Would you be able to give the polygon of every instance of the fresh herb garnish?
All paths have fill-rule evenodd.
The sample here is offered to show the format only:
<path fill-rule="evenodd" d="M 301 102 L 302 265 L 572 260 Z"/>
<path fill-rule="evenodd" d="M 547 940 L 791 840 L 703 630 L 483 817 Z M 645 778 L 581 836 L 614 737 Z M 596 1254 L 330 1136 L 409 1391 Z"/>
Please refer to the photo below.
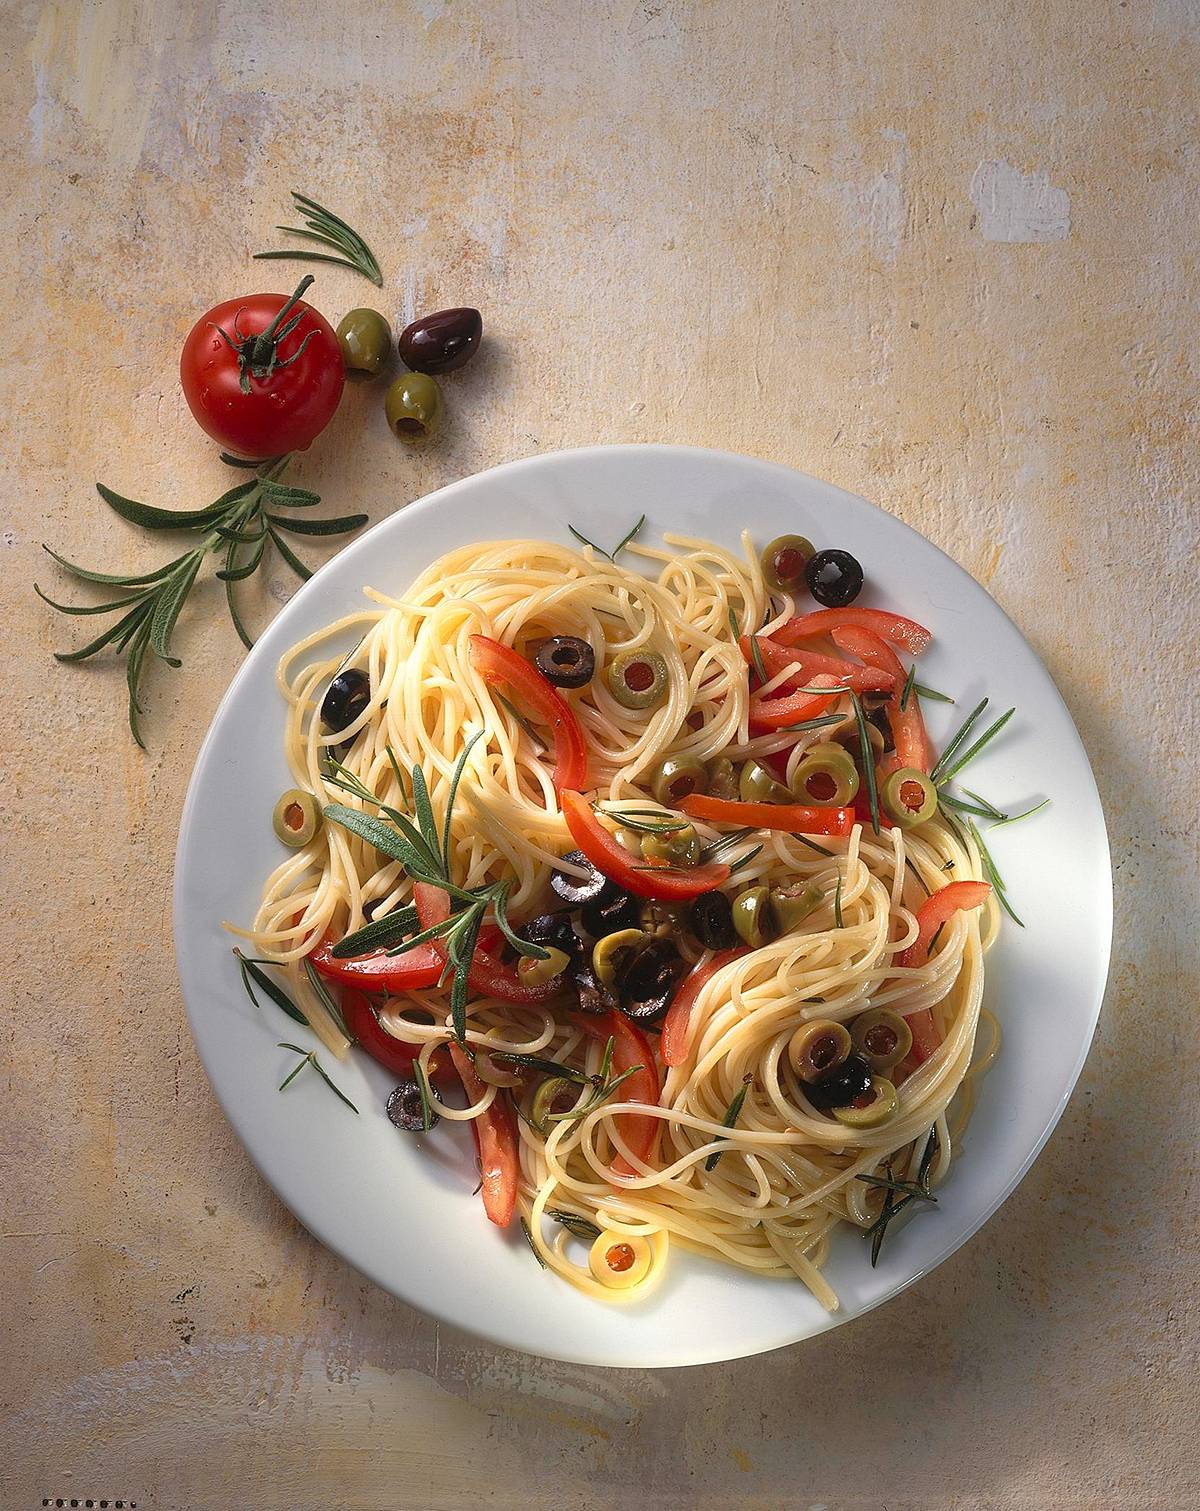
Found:
<path fill-rule="evenodd" d="M 732 637 L 735 642 L 739 640 L 741 633 L 740 628 L 736 614 L 731 605 L 727 610 L 727 617 Z"/>
<path fill-rule="evenodd" d="M 995 721 L 970 747 L 966 752 L 949 765 L 945 764 L 945 755 L 938 764 L 939 770 L 937 781 L 940 786 L 949 781 L 964 767 L 979 754 L 982 750 L 999 732 L 1007 723 L 1015 712 L 1015 708 L 1010 708 Z"/>
<path fill-rule="evenodd" d="M 999 827 L 1006 824 L 1011 824 L 1035 815 L 1049 805 L 1051 800 L 1047 798 L 1026 810 L 1020 813 L 1009 815 L 1002 815 L 991 824 L 991 828 Z"/>
<path fill-rule="evenodd" d="M 928 687 L 915 681 L 912 688 L 919 696 L 928 700 L 954 705 L 956 700 L 948 695 Z"/>
<path fill-rule="evenodd" d="M 175 669 L 183 663 L 171 653 L 171 641 L 178 619 L 208 554 L 224 554 L 224 565 L 215 575 L 224 582 L 231 621 L 247 649 L 254 644 L 239 615 L 233 586 L 260 568 L 269 539 L 292 570 L 303 579 L 312 574 L 280 538 L 279 529 L 308 534 L 336 534 L 354 530 L 366 522 L 366 514 L 313 521 L 282 515 L 277 510 L 313 507 L 321 501 L 315 492 L 283 485 L 277 480 L 290 459 L 286 457 L 260 467 L 256 476 L 232 488 L 203 509 L 167 510 L 124 497 L 97 483 L 100 496 L 119 516 L 144 529 L 189 531 L 202 535 L 196 546 L 150 572 L 119 575 L 96 572 L 69 561 L 47 546 L 42 547 L 64 570 L 82 581 L 134 591 L 103 603 L 76 607 L 58 602 L 34 585 L 37 595 L 59 612 L 75 616 L 125 611 L 103 634 L 76 650 L 55 655 L 62 662 L 82 662 L 109 646 L 125 654 L 129 725 L 135 741 L 144 748 L 139 722 L 139 694 L 148 652 Z"/>
<path fill-rule="evenodd" d="M 997 869 L 979 830 L 973 819 L 967 818 L 967 825 L 978 849 L 986 878 L 991 883 L 1000 906 L 1018 926 L 1024 927 L 1023 922 L 1015 912 L 1007 898 L 1005 884 Z"/>
<path fill-rule="evenodd" d="M 729 871 L 732 876 L 755 860 L 764 848 L 764 844 L 760 844 L 730 864 Z"/>
<path fill-rule="evenodd" d="M 597 1225 L 582 1215 L 556 1208 L 544 1208 L 545 1215 L 564 1227 L 574 1236 L 585 1241 L 593 1241 L 600 1236 L 601 1230 Z"/>
<path fill-rule="evenodd" d="M 269 977 L 260 967 L 264 965 L 276 965 L 280 963 L 267 960 L 258 960 L 244 956 L 236 947 L 233 952 L 237 959 L 244 987 L 251 1002 L 257 1008 L 261 1007 L 252 989 L 256 985 L 288 1016 L 303 1026 L 310 1027 L 308 1018 L 280 986 Z"/>
<path fill-rule="evenodd" d="M 565 1079 L 580 1085 L 587 1084 L 592 1079 L 582 1072 L 559 1062 L 534 1055 L 496 1050 L 491 1052 L 491 1059 L 525 1069 L 535 1070 L 546 1076 Z"/>
<path fill-rule="evenodd" d="M 754 827 L 743 827 L 733 831 L 710 843 L 702 849 L 700 859 L 703 864 L 720 857 L 724 852 L 742 842 L 750 836 L 758 832 Z"/>
<path fill-rule="evenodd" d="M 305 1050 L 301 1047 L 281 1040 L 278 1046 L 292 1051 L 302 1057 L 281 1083 L 278 1089 L 282 1092 L 309 1064 L 316 1071 L 324 1082 L 351 1111 L 358 1115 L 358 1110 L 354 1103 L 339 1089 L 321 1065 L 315 1052 Z"/>
<path fill-rule="evenodd" d="M 749 636 L 752 660 L 754 669 L 761 683 L 765 684 L 770 680 L 767 675 L 758 643 L 758 636 Z"/>
<path fill-rule="evenodd" d="M 811 731 L 844 722 L 844 715 L 837 713 L 818 716 L 789 726 L 783 726 L 779 732 L 802 732 Z"/>
<path fill-rule="evenodd" d="M 539 751 L 543 751 L 547 748 L 537 729 L 528 718 L 520 712 L 512 702 L 502 692 L 492 689 L 492 697 L 501 704 L 527 736 L 536 746 Z"/>
<path fill-rule="evenodd" d="M 732 1128 L 735 1124 L 744 1104 L 749 1087 L 753 1079 L 753 1074 L 749 1073 L 744 1076 L 742 1085 L 731 1101 L 722 1121 L 725 1128 Z M 725 1151 L 723 1147 L 710 1154 L 704 1162 L 704 1169 L 707 1173 L 713 1170 Z"/>
<path fill-rule="evenodd" d="M 834 908 L 835 923 L 836 927 L 840 928 L 844 927 L 841 901 L 842 893 L 842 878 L 840 872 L 837 878 L 835 891 Z"/>
<path fill-rule="evenodd" d="M 304 957 L 301 962 L 306 978 L 318 1000 L 332 1021 L 347 1040 L 353 1038 L 347 1030 L 341 1009 L 321 977 L 316 971 L 308 957 Z"/>
<path fill-rule="evenodd" d="M 790 837 L 810 849 L 827 857 L 834 858 L 836 853 L 823 846 L 806 836 L 798 834 L 793 834 Z"/>
<path fill-rule="evenodd" d="M 874 1187 L 890 1190 L 900 1194 L 908 1194 L 917 1199 L 936 1204 L 938 1199 L 915 1182 L 893 1178 L 889 1175 L 861 1173 L 854 1178 Z"/>
<path fill-rule="evenodd" d="M 634 540 L 646 523 L 646 515 L 642 514 L 634 525 L 610 552 L 599 546 L 585 536 L 573 526 L 568 524 L 568 529 L 572 536 L 582 544 L 590 547 L 599 554 L 614 563 L 620 552 Z"/>
<path fill-rule="evenodd" d="M 988 703 L 988 698 L 984 697 L 967 716 L 945 747 L 930 773 L 930 779 L 936 783 L 946 766 L 969 735 L 972 728 Z"/>
<path fill-rule="evenodd" d="M 939 803 L 956 811 L 994 820 L 1003 820 L 1005 815 L 984 799 L 980 799 L 978 804 L 969 803 L 943 790 L 938 793 Z"/>
<path fill-rule="evenodd" d="M 924 881 L 910 857 L 906 855 L 905 860 L 905 866 L 911 873 L 927 897 L 931 895 L 930 889 Z"/>
<path fill-rule="evenodd" d="M 878 793 L 874 760 L 865 757 L 862 762 L 864 770 L 872 829 L 875 835 L 879 835 L 881 831 Z M 867 753 L 872 749 L 870 742 L 865 713 L 860 697 L 856 691 L 851 690 L 850 695 L 857 724 L 860 752 Z"/>
<path fill-rule="evenodd" d="M 308 197 L 292 190 L 293 206 L 305 221 L 306 229 L 280 225 L 277 229 L 323 245 L 342 255 L 336 256 L 299 249 L 261 252 L 252 255 L 259 260 L 299 260 L 329 263 L 359 272 L 379 287 L 383 286 L 383 278 L 376 258 L 360 235 L 343 220 Z"/>
<path fill-rule="evenodd" d="M 429 1085 L 425 1072 L 418 1059 L 413 1060 L 413 1070 L 414 1078 L 418 1087 L 422 1110 L 422 1131 L 428 1132 L 432 1129 L 434 1118 Z"/>
<path fill-rule="evenodd" d="M 520 1219 L 520 1226 L 527 1243 L 536 1260 L 541 1268 L 547 1269 L 546 1263 L 535 1245 L 532 1233 L 527 1221 L 523 1215 Z"/>
<path fill-rule="evenodd" d="M 621 826 L 640 833 L 661 834 L 674 833 L 689 827 L 689 821 L 685 818 L 672 816 L 666 813 L 659 813 L 653 810 L 617 810 L 594 803 L 593 808 L 598 813 L 618 821 Z"/>
<path fill-rule="evenodd" d="M 871 1268 L 876 1266 L 881 1247 L 890 1222 L 903 1210 L 915 1201 L 920 1200 L 936 1203 L 929 1186 L 930 1173 L 940 1145 L 936 1124 L 931 1128 L 919 1165 L 916 1184 L 917 1192 L 907 1191 L 897 1199 L 897 1192 L 893 1189 L 886 1189 L 882 1211 L 879 1216 L 863 1235 L 871 1238 Z M 885 1166 L 888 1183 L 892 1178 L 892 1168 L 889 1160 Z"/>
<path fill-rule="evenodd" d="M 899 701 L 899 708 L 901 712 L 906 711 L 915 683 L 916 668 L 914 663 L 910 668 L 903 687 Z"/>

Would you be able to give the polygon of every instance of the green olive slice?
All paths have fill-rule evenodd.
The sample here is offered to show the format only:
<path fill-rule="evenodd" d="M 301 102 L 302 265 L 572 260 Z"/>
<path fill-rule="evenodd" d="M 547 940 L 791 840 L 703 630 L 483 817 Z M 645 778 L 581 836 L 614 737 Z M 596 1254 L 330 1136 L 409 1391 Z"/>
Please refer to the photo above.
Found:
<path fill-rule="evenodd" d="M 778 934 L 778 928 L 771 905 L 769 888 L 763 884 L 743 890 L 734 900 L 732 907 L 732 921 L 738 936 L 752 948 L 760 948 L 772 941 Z"/>
<path fill-rule="evenodd" d="M 435 379 L 423 373 L 403 373 L 389 388 L 385 400 L 385 411 L 388 424 L 400 440 L 407 442 L 421 441 L 433 435 L 440 426 L 444 410 L 444 403 L 440 387 Z"/>
<path fill-rule="evenodd" d="M 793 777 L 793 792 L 802 803 L 824 806 L 831 805 L 845 806 L 853 801 L 859 786 L 859 775 L 853 759 L 843 745 L 826 742 L 810 748 L 800 760 Z"/>
<path fill-rule="evenodd" d="M 790 803 L 793 797 L 788 788 L 774 777 L 768 769 L 756 761 L 750 760 L 743 765 L 740 773 L 738 789 L 740 799 L 745 802 Z"/>
<path fill-rule="evenodd" d="M 709 762 L 707 770 L 707 793 L 711 796 L 728 800 L 735 800 L 739 797 L 738 776 L 732 761 L 726 757 L 718 757 Z"/>
<path fill-rule="evenodd" d="M 904 829 L 912 829 L 934 817 L 938 810 L 938 800 L 936 788 L 927 776 L 914 768 L 902 768 L 891 773 L 884 781 L 880 795 L 888 817 L 898 826 Z"/>
<path fill-rule="evenodd" d="M 312 840 L 322 825 L 324 816 L 313 794 L 295 787 L 285 792 L 278 800 L 273 811 L 272 823 L 277 837 L 290 848 L 301 849 Z"/>
<path fill-rule="evenodd" d="M 357 308 L 347 313 L 337 327 L 336 335 L 347 373 L 353 377 L 372 377 L 378 375 L 388 360 L 391 347 L 391 329 L 383 315 L 371 308 Z"/>
<path fill-rule="evenodd" d="M 517 961 L 517 974 L 521 983 L 526 986 L 544 986 L 562 974 L 570 962 L 568 955 L 563 951 L 550 946 L 542 946 L 546 951 L 546 958 L 523 955 Z"/>
<path fill-rule="evenodd" d="M 816 1019 L 802 1025 L 793 1033 L 788 1046 L 788 1057 L 793 1068 L 802 1081 L 811 1085 L 827 1076 L 845 1061 L 851 1050 L 851 1036 L 843 1024 L 832 1020 Z"/>
<path fill-rule="evenodd" d="M 546 1132 L 549 1118 L 557 1112 L 567 1110 L 578 1098 L 579 1086 L 565 1077 L 555 1076 L 542 1081 L 535 1092 L 530 1113 L 530 1120 L 539 1131 Z"/>
<path fill-rule="evenodd" d="M 910 1027 L 902 1016 L 888 1009 L 876 1008 L 862 1014 L 851 1024 L 851 1036 L 854 1047 L 875 1073 L 887 1071 L 906 1058 L 912 1046 L 912 1035 Z"/>
<path fill-rule="evenodd" d="M 674 806 L 693 793 L 705 793 L 708 786 L 708 773 L 703 763 L 693 756 L 670 756 L 661 761 L 651 777 L 651 791 L 658 802 L 666 806 Z"/>
<path fill-rule="evenodd" d="M 607 935 L 597 940 L 593 947 L 592 964 L 596 976 L 603 985 L 611 987 L 648 941 L 649 936 L 639 928 L 627 928 Z"/>
<path fill-rule="evenodd" d="M 897 1090 L 890 1080 L 872 1075 L 870 1090 L 846 1106 L 835 1107 L 831 1109 L 835 1118 L 844 1125 L 857 1128 L 868 1128 L 880 1125 L 895 1113 L 898 1103 Z"/>
<path fill-rule="evenodd" d="M 761 555 L 761 564 L 765 580 L 770 588 L 778 592 L 794 593 L 804 584 L 806 565 L 815 553 L 814 545 L 806 538 L 795 535 L 783 535 L 772 540 L 764 549 Z"/>
<path fill-rule="evenodd" d="M 624 707 L 632 709 L 645 709 L 660 705 L 667 698 L 668 678 L 666 662 L 662 656 L 654 652 L 635 650 L 618 654 L 609 664 L 605 672 L 606 682 L 614 698 Z"/>
<path fill-rule="evenodd" d="M 699 862 L 702 846 L 694 827 L 689 824 L 678 830 L 658 834 L 644 833 L 641 837 L 641 850 L 644 857 L 664 861 L 673 866 L 686 867 L 694 866 Z"/>
<path fill-rule="evenodd" d="M 772 910 L 781 932 L 788 932 L 810 915 L 824 901 L 824 890 L 817 884 L 812 882 L 792 887 L 771 889 Z"/>

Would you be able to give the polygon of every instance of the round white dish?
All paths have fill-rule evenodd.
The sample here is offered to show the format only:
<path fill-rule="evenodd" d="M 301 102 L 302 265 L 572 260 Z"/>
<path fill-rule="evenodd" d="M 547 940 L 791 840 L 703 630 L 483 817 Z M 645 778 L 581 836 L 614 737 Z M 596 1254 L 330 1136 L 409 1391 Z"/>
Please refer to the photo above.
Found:
<path fill-rule="evenodd" d="M 518 461 L 452 484 L 388 517 L 346 548 L 300 589 L 251 651 L 222 701 L 199 754 L 181 821 L 175 884 L 175 947 L 192 1032 L 219 1101 L 260 1172 L 308 1229 L 371 1279 L 411 1304 L 502 1345 L 568 1361 L 624 1367 L 681 1366 L 734 1358 L 786 1345 L 851 1319 L 899 1292 L 955 1251 L 993 1214 L 1031 1165 L 1066 1105 L 1090 1045 L 1106 980 L 1111 936 L 1111 869 L 1102 811 L 1085 751 L 1053 682 L 1014 625 L 969 574 L 910 528 L 856 496 L 787 468 L 728 454 L 665 445 L 564 451 Z M 279 656 L 295 641 L 357 607 L 365 584 L 398 593 L 437 555 L 471 541 L 521 536 L 569 541 L 568 522 L 602 545 L 618 541 L 644 510 L 647 541 L 667 530 L 735 544 L 745 527 L 759 544 L 788 531 L 852 551 L 866 568 L 864 604 L 900 610 L 931 627 L 936 641 L 920 662 L 920 681 L 953 694 L 959 706 L 924 705 L 932 736 L 940 744 L 985 692 L 995 710 L 1018 707 L 1008 728 L 971 767 L 970 784 L 1013 812 L 1049 794 L 1053 805 L 1028 823 L 997 832 L 993 850 L 1025 929 L 1007 921 L 989 960 L 985 1002 L 1003 1024 L 1003 1052 L 983 1082 L 976 1111 L 938 1204 L 889 1234 L 875 1271 L 857 1234 L 840 1235 L 825 1272 L 842 1299 L 839 1312 L 828 1316 L 800 1283 L 756 1279 L 675 1249 L 667 1277 L 649 1299 L 631 1306 L 605 1306 L 540 1270 L 517 1228 L 505 1235 L 488 1224 L 478 1201 L 470 1135 L 442 1124 L 426 1151 L 388 1124 L 382 1107 L 390 1078 L 363 1055 L 321 1060 L 361 1111 L 356 1118 L 309 1072 L 280 1095 L 274 1090 L 295 1059 L 278 1040 L 308 1044 L 311 1036 L 266 1001 L 257 1015 L 246 999 L 221 920 L 249 921 L 264 877 L 279 859 L 270 810 L 289 779 L 282 751 L 283 704 L 272 679 Z"/>

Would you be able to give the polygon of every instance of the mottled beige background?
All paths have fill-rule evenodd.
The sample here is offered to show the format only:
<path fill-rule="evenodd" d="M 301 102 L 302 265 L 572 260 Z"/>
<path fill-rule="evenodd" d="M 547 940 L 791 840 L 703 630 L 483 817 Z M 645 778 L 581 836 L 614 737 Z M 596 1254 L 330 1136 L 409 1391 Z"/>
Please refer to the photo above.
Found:
<path fill-rule="evenodd" d="M 1172 1508 L 1197 1506 L 1196 992 L 1198 103 L 1200 12 L 1193 0 L 553 2 L 68 0 L 4 6 L 5 320 L 0 554 L 5 642 L 3 1211 L 0 1482 L 4 1511 L 103 1497 L 161 1511 L 437 1508 Z M 382 305 L 392 317 L 463 301 L 485 310 L 488 355 L 451 382 L 452 421 L 442 444 L 417 457 L 388 436 L 376 391 L 355 389 L 298 476 L 339 507 L 383 515 L 439 483 L 532 451 L 595 441 L 665 440 L 716 445 L 794 464 L 881 502 L 963 561 L 1013 615 L 1051 668 L 1090 748 L 1111 824 L 1118 910 L 1114 973 L 1098 1041 L 1061 1128 L 1019 1191 L 968 1248 L 897 1302 L 848 1328 L 764 1359 L 675 1373 L 605 1373 L 499 1353 L 393 1302 L 313 1243 L 265 1189 L 221 1118 L 187 1036 L 172 962 L 169 896 L 175 824 L 196 747 L 241 653 L 210 584 L 181 623 L 185 670 L 152 677 L 147 756 L 129 743 L 116 665 L 63 669 L 49 658 L 74 630 L 31 597 L 31 580 L 62 587 L 38 543 L 117 570 L 156 561 L 162 548 L 101 510 L 91 480 L 180 507 L 209 500 L 225 476 L 181 404 L 174 361 L 185 329 L 213 299 L 294 281 L 291 268 L 253 268 L 293 185 L 326 199 L 367 232 L 390 276 Z M 371 292 L 350 274 L 323 270 L 315 294 L 333 319 Z M 273 567 L 252 612 L 263 623 L 292 582 Z"/>

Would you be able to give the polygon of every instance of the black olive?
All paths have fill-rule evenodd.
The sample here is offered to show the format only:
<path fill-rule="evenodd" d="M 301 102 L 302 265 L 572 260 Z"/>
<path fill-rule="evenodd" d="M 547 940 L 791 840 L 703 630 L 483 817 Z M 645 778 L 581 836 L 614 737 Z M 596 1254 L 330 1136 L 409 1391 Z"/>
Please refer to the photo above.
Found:
<path fill-rule="evenodd" d="M 639 927 L 641 922 L 641 905 L 638 899 L 629 894 L 614 888 L 611 894 L 605 892 L 597 899 L 584 905 L 580 915 L 582 928 L 592 937 L 598 939 L 615 932 Z"/>
<path fill-rule="evenodd" d="M 884 739 L 884 754 L 890 753 L 895 750 L 894 738 L 885 705 L 874 708 L 867 708 L 866 713 L 866 719 L 881 731 Z"/>
<path fill-rule="evenodd" d="M 580 959 L 569 969 L 569 975 L 578 997 L 577 1007 L 580 1012 L 593 1015 L 605 1014 L 617 1006 L 617 1001 L 596 975 L 589 960 Z"/>
<path fill-rule="evenodd" d="M 573 689 L 583 686 L 592 679 L 595 668 L 595 655 L 590 645 L 583 639 L 573 636 L 556 636 L 543 641 L 538 647 L 534 659 L 537 668 L 554 686 Z"/>
<path fill-rule="evenodd" d="M 863 586 L 863 571 L 857 560 L 847 552 L 835 548 L 818 552 L 810 558 L 805 570 L 805 578 L 811 594 L 818 603 L 828 607 L 840 607 L 851 603 L 859 594 Z"/>
<path fill-rule="evenodd" d="M 557 911 L 536 916 L 522 924 L 516 931 L 520 937 L 532 943 L 561 949 L 572 961 L 581 954 L 582 943 L 574 929 L 570 913 L 566 911 Z"/>
<path fill-rule="evenodd" d="M 872 1073 L 867 1061 L 857 1054 L 852 1053 L 829 1075 L 804 1087 L 805 1097 L 814 1108 L 825 1111 L 850 1105 L 855 1098 L 870 1093 L 872 1084 Z"/>
<path fill-rule="evenodd" d="M 726 895 L 717 890 L 699 895 L 692 903 L 689 910 L 689 924 L 692 931 L 707 949 L 720 950 L 736 947 L 740 939 L 733 924 L 731 903 Z"/>
<path fill-rule="evenodd" d="M 482 335 L 482 319 L 479 310 L 469 307 L 457 307 L 439 311 L 415 320 L 402 331 L 398 339 L 399 356 L 414 371 L 430 374 L 440 374 L 455 370 L 468 362 L 478 348 Z"/>
<path fill-rule="evenodd" d="M 587 869 L 590 874 L 584 879 L 555 870 L 550 875 L 550 886 L 553 892 L 564 901 L 575 906 L 595 900 L 607 889 L 612 889 L 613 885 L 578 849 L 564 855 L 563 860 Z"/>
<path fill-rule="evenodd" d="M 406 1132 L 418 1132 L 427 1131 L 424 1122 L 424 1111 L 419 1084 L 414 1080 L 399 1083 L 390 1094 L 386 1106 L 387 1116 L 394 1126 Z M 431 1105 L 429 1128 L 434 1126 L 441 1120 Z M 436 1088 L 430 1083 L 431 1099 L 442 1100 Z"/>
<path fill-rule="evenodd" d="M 337 732 L 345 728 L 357 718 L 368 705 L 370 698 L 370 683 L 367 674 L 360 670 L 351 668 L 338 673 L 331 682 L 322 702 L 320 713 L 323 724 L 330 732 Z"/>
<path fill-rule="evenodd" d="M 685 969 L 684 963 L 669 940 L 657 937 L 637 954 L 620 985 L 620 1007 L 627 1017 L 641 1023 L 655 1022 L 666 1012 L 678 981 Z"/>

